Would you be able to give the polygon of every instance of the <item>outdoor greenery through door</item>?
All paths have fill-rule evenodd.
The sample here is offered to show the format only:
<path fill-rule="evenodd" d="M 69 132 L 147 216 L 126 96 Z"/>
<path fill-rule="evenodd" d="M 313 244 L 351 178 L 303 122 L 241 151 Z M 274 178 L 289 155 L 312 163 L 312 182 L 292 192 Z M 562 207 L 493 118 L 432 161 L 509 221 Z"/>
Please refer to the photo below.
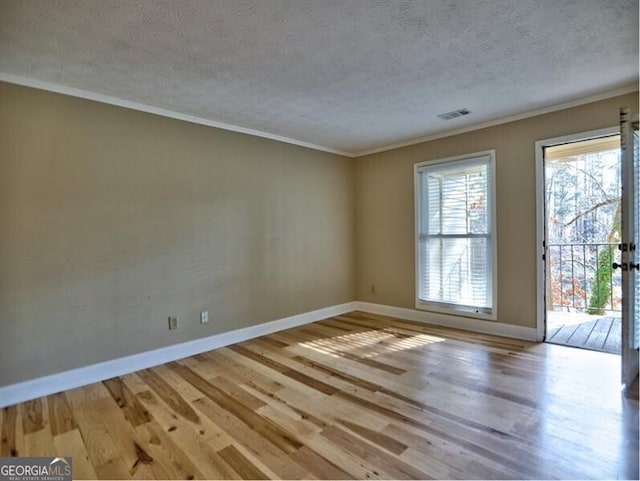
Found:
<path fill-rule="evenodd" d="M 547 342 L 620 353 L 620 318 L 622 297 L 620 271 L 613 269 L 612 264 L 621 262 L 618 245 L 621 241 L 621 184 L 620 135 L 609 136 L 545 147 L 544 156 L 546 239 L 546 296 Z"/>

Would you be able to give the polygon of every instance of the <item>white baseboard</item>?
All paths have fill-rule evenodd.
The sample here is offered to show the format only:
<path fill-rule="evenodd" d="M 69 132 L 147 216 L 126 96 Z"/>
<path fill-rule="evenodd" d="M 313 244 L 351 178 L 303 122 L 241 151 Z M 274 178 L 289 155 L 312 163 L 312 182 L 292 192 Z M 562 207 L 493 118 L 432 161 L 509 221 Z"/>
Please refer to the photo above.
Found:
<path fill-rule="evenodd" d="M 366 302 L 354 301 L 288 317 L 240 329 L 107 361 L 6 386 L 0 388 L 0 408 L 43 396 L 78 387 L 162 364 L 286 329 L 303 325 L 357 310 L 442 326 L 530 341 L 537 341 L 537 332 L 535 328 L 531 328 L 470 318 L 466 318 Z"/>
<path fill-rule="evenodd" d="M 350 302 L 333 306 L 219 334 L 107 361 L 2 387 L 0 387 L 0 408 L 43 396 L 78 387 L 162 364 L 261 336 L 357 310 L 357 302 Z"/>
<path fill-rule="evenodd" d="M 537 341 L 537 329 L 502 323 L 477 319 L 454 316 L 438 313 L 423 311 L 365 302 L 356 302 L 357 309 L 363 311 L 371 313 L 384 315 L 435 325 L 454 328 L 506 337 L 531 341 Z"/>

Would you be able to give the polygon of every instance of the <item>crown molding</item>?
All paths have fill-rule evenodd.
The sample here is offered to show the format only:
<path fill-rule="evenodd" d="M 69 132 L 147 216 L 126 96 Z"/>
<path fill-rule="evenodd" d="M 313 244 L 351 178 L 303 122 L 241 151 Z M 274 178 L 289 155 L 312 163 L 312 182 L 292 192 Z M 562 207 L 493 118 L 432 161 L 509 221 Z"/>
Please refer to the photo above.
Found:
<path fill-rule="evenodd" d="M 579 106 L 622 95 L 639 91 L 639 85 L 637 82 L 623 87 L 572 101 L 522 113 L 489 121 L 474 124 L 461 128 L 414 138 L 408 140 L 350 154 L 352 157 L 360 157 L 383 152 L 452 136 L 520 120 Z"/>
<path fill-rule="evenodd" d="M 638 91 L 639 87 L 637 82 L 623 87 L 572 101 L 493 120 L 474 124 L 461 128 L 423 136 L 366 150 L 354 152 L 349 152 L 267 132 L 203 118 L 153 106 L 93 92 L 44 81 L 18 76 L 0 71 L 0 81 L 90 100 L 170 118 L 268 139 L 351 158 L 355 158 L 392 150 L 499 125 L 578 106 Z"/>
<path fill-rule="evenodd" d="M 44 81 L 18 76 L 0 71 L 0 81 L 52 92 L 99 102 L 170 118 L 221 129 L 268 139 L 316 150 L 353 158 L 353 154 L 339 150 L 267 132 L 203 118 L 128 100 Z"/>

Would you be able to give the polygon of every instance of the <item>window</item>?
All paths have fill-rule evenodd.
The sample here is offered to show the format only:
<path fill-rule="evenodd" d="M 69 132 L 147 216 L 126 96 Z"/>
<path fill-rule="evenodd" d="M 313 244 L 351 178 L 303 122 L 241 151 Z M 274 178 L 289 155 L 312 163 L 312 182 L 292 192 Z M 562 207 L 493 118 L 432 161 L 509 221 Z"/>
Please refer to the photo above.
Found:
<path fill-rule="evenodd" d="M 418 309 L 460 314 L 487 319 L 496 319 L 496 275 L 495 202 L 494 175 L 495 151 L 488 151 L 470 155 L 417 164 L 415 168 L 416 208 L 416 273 L 417 295 L 416 305 Z"/>

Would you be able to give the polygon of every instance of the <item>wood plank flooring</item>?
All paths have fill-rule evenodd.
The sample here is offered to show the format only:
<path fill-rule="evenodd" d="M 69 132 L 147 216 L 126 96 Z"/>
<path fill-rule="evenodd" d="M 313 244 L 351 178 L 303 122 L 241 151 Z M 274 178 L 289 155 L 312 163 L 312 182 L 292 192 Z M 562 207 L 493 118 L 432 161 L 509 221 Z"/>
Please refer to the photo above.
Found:
<path fill-rule="evenodd" d="M 439 479 L 567 479 L 638 478 L 638 400 L 622 397 L 619 384 L 620 356 L 476 334 L 359 312 L 354 312 L 113 379 L 2 409 L 0 456 L 72 456 L 75 479 Z"/>
<path fill-rule="evenodd" d="M 620 354 L 621 346 L 621 319 L 612 317 L 603 317 L 598 319 L 584 322 L 577 324 L 568 324 L 549 330 L 547 334 L 547 342 L 569 346 L 612 353 L 616 354 Z"/>

